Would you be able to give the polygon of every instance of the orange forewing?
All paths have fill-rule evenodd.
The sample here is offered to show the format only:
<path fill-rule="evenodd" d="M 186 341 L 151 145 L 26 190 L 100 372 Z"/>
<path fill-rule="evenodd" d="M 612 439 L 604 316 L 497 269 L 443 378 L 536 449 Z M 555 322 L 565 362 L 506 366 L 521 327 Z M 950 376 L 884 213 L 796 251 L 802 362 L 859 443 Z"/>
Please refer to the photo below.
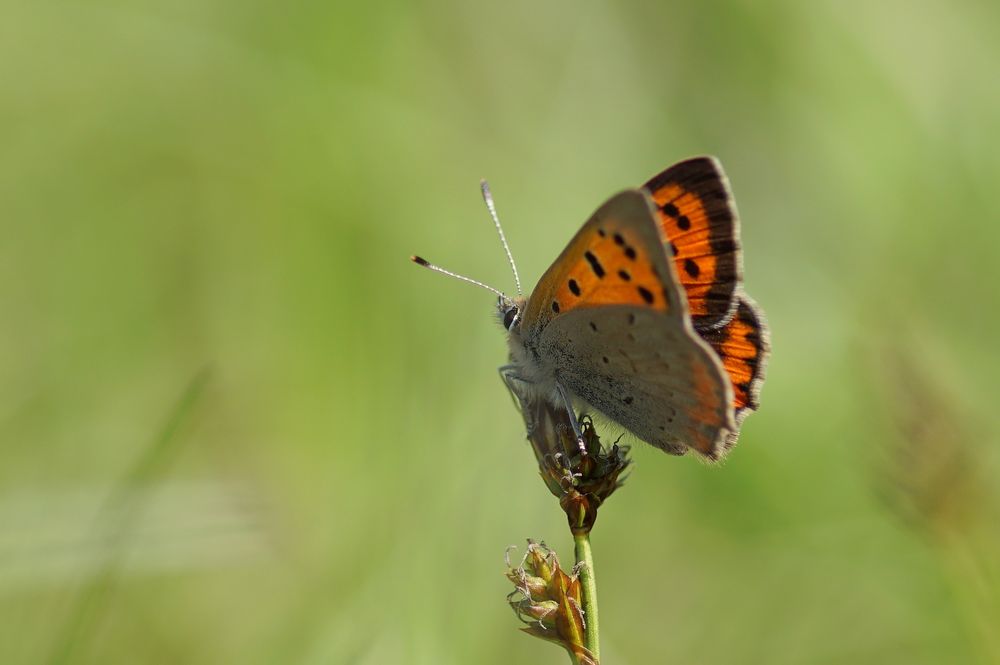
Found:
<path fill-rule="evenodd" d="M 734 399 L 733 405 L 738 424 L 749 412 L 758 409 L 760 387 L 763 381 L 770 348 L 768 329 L 759 308 L 745 295 L 739 293 L 737 310 L 732 319 L 726 325 L 714 330 L 699 332 L 717 353 L 732 383 Z"/>
<path fill-rule="evenodd" d="M 644 186 L 655 202 L 662 230 L 668 241 L 668 251 L 672 254 L 680 284 L 684 288 L 693 322 L 697 329 L 706 329 L 720 326 L 727 322 L 735 310 L 736 300 L 734 295 L 741 279 L 741 263 L 737 216 L 725 177 L 718 162 L 712 158 L 702 157 L 678 163 L 648 181 Z"/>
<path fill-rule="evenodd" d="M 677 317 L 684 317 L 685 306 L 670 263 L 663 248 L 664 239 L 648 196 L 640 190 L 627 190 L 606 202 L 581 229 L 541 279 L 532 294 L 523 319 L 530 325 L 539 325 L 559 314 L 578 308 L 605 305 L 637 305 L 669 313 Z"/>

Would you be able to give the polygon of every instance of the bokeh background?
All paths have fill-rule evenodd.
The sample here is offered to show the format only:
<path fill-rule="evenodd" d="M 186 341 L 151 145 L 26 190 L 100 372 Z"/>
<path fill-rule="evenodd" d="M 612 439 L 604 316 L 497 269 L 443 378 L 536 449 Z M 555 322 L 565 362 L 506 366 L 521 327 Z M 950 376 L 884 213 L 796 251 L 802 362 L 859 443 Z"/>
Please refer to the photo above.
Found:
<path fill-rule="evenodd" d="M 556 648 L 518 633 L 502 571 L 505 546 L 536 537 L 572 557 L 565 518 L 540 481 L 517 414 L 495 371 L 506 353 L 489 294 L 420 270 L 406 260 L 413 252 L 509 290 L 513 282 L 479 196 L 478 179 L 488 176 L 524 279 L 530 286 L 598 203 L 682 158 L 709 152 L 724 161 L 743 217 L 747 289 L 767 311 L 775 344 L 761 411 L 746 422 L 740 445 L 720 468 L 638 446 L 629 483 L 602 511 L 595 533 L 605 663 L 1000 663 L 1000 562 L 996 399 L 1000 213 L 1000 4 L 980 1 L 634 3 L 626 2 L 468 2 L 272 3 L 203 0 L 166 3 L 110 1 L 84 3 L 5 2 L 0 41 L 0 657 L 3 663 L 556 663 L 566 659 Z"/>

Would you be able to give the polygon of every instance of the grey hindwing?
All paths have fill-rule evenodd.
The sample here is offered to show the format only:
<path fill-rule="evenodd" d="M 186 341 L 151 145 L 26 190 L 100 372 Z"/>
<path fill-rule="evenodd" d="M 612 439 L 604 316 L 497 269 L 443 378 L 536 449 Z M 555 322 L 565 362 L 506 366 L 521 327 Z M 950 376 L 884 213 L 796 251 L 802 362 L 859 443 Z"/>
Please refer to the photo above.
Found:
<path fill-rule="evenodd" d="M 679 321 L 655 310 L 627 305 L 577 309 L 555 318 L 543 330 L 537 340 L 539 356 L 552 364 L 552 373 L 576 398 L 585 402 L 645 441 L 671 454 L 683 454 L 687 447 L 695 447 L 712 459 L 733 426 L 731 409 L 732 391 L 721 364 L 709 348 Z"/>

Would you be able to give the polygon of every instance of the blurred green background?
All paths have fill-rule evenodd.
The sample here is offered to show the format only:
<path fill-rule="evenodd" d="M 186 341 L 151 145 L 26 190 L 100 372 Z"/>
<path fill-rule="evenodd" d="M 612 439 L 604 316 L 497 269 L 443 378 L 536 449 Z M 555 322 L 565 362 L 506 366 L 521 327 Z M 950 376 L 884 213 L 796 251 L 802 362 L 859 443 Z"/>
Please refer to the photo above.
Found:
<path fill-rule="evenodd" d="M 594 534 L 605 663 L 1000 663 L 997 462 L 1000 121 L 1000 4 L 982 1 L 634 3 L 623 2 L 393 3 L 110 2 L 5 3 L 0 37 L 0 305 L 0 663 L 556 663 L 566 655 L 525 635 L 505 602 L 504 547 L 533 536 L 572 559 L 565 518 L 540 481 L 518 417 L 495 371 L 507 353 L 490 294 L 417 269 L 406 259 L 412 252 L 509 290 L 512 280 L 478 193 L 478 178 L 489 177 L 521 273 L 530 287 L 594 208 L 612 194 L 691 154 L 717 154 L 728 171 L 742 214 L 747 288 L 769 315 L 774 351 L 760 409 L 725 465 L 714 468 L 638 445 L 629 483 L 602 511 Z"/>

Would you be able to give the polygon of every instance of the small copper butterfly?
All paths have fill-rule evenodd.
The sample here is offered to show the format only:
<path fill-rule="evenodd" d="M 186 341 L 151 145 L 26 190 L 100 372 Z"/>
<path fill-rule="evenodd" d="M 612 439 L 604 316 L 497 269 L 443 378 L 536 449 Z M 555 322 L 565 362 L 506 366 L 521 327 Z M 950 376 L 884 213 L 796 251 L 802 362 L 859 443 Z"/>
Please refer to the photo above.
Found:
<path fill-rule="evenodd" d="M 542 277 L 528 298 L 523 298 L 517 273 L 486 182 L 482 183 L 483 195 L 513 269 L 519 295 L 515 297 L 412 256 L 418 264 L 486 288 L 498 294 L 497 316 L 509 335 L 510 362 L 499 370 L 515 395 L 541 398 L 566 407 L 581 439 L 574 406 L 595 410 L 649 443 L 671 454 L 684 454 L 689 448 L 712 460 L 718 460 L 736 443 L 745 415 L 757 409 L 770 347 L 769 334 L 761 309 L 743 292 L 738 219 L 728 183 L 717 159 L 700 156 L 671 166 L 639 188 L 620 192 L 598 208 Z"/>

